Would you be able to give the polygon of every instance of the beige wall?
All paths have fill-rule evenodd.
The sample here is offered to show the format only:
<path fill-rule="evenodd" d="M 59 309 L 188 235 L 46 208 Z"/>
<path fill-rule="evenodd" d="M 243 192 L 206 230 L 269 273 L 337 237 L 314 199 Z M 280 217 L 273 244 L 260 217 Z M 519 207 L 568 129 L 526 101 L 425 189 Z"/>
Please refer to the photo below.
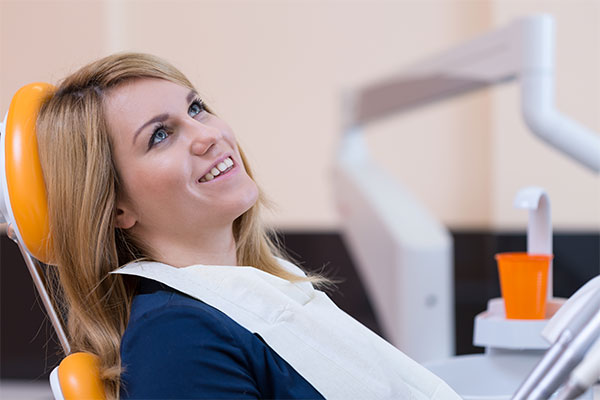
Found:
<path fill-rule="evenodd" d="M 102 1 L 22 1 L 0 0 L 0 111 L 4 117 L 14 91 L 27 83 L 38 81 L 55 82 L 85 63 L 106 53 L 106 7 Z"/>
<path fill-rule="evenodd" d="M 155 1 L 41 2 L 1 0 L 0 110 L 5 111 L 12 94 L 20 85 L 37 79 L 54 81 L 88 60 L 115 50 L 147 51 L 163 56 L 182 69 L 198 87 L 206 100 L 232 125 L 250 157 L 260 182 L 278 207 L 268 220 L 282 229 L 330 229 L 338 226 L 328 175 L 339 134 L 339 89 L 359 84 L 395 71 L 527 12 L 547 9 L 556 14 L 558 29 L 558 54 L 568 53 L 570 62 L 559 61 L 558 106 L 568 114 L 599 132 L 600 76 L 598 32 L 600 21 L 598 2 L 569 2 L 571 7 L 560 2 L 458 1 L 443 0 L 429 1 Z M 548 187 L 554 203 L 555 223 L 557 227 L 600 229 L 600 178 L 567 161 L 526 132 L 519 118 L 515 84 L 472 94 L 388 120 L 370 129 L 368 139 L 372 153 L 443 222 L 454 228 L 508 228 L 525 226 L 526 215 L 511 209 L 512 197 L 518 187 L 529 182 Z M 532 165 L 523 154 L 534 154 L 546 167 Z M 588 47 L 573 45 L 588 42 Z"/>

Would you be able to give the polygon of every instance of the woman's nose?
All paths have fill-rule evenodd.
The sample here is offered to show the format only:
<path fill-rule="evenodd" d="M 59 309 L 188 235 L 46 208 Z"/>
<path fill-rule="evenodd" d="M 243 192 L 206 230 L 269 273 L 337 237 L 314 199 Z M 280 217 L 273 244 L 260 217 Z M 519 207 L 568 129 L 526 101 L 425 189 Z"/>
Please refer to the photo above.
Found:
<path fill-rule="evenodd" d="M 193 155 L 203 155 L 210 151 L 223 135 L 220 130 L 216 128 L 197 121 L 194 121 L 190 127 L 190 135 L 191 139 L 190 144 L 190 150 Z"/>

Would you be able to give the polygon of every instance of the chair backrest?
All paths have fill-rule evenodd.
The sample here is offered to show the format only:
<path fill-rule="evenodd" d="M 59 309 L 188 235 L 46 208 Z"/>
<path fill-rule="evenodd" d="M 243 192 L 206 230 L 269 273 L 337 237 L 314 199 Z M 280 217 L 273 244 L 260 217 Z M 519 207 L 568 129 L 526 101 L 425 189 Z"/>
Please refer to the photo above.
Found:
<path fill-rule="evenodd" d="M 23 87 L 14 95 L 4 122 L 0 126 L 0 222 L 8 223 L 11 233 L 11 237 L 18 245 L 48 315 L 56 331 L 64 351 L 68 355 L 52 373 L 50 379 L 53 392 L 56 399 L 105 399 L 105 394 L 100 377 L 98 358 L 94 355 L 86 353 L 70 353 L 70 346 L 63 328 L 62 320 L 54 308 L 43 279 L 44 271 L 40 261 L 49 264 L 53 263 L 50 250 L 51 238 L 49 232 L 47 200 L 44 180 L 38 152 L 37 139 L 35 129 L 38 114 L 42 101 L 56 89 L 48 83 L 33 83 Z"/>

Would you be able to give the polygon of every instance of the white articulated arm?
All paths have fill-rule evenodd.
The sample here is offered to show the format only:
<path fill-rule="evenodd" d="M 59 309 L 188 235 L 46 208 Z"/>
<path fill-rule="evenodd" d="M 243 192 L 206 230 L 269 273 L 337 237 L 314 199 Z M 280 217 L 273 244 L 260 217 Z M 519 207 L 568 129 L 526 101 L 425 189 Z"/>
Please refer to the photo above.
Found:
<path fill-rule="evenodd" d="M 554 61 L 555 57 L 554 50 L 555 27 L 553 21 L 550 17 L 527 18 L 520 26 L 521 32 L 519 36 L 522 41 L 522 64 L 520 74 L 520 78 L 522 102 L 522 112 L 526 123 L 533 133 L 547 143 L 596 172 L 600 173 L 600 136 L 596 133 L 559 112 L 555 107 L 555 95 L 554 84 L 555 76 Z"/>
<path fill-rule="evenodd" d="M 365 124 L 436 101 L 492 85 L 517 79 L 521 86 L 522 113 L 527 125 L 536 136 L 585 166 L 600 173 L 600 135 L 558 112 L 554 105 L 554 81 L 555 77 L 554 58 L 554 21 L 550 15 L 537 15 L 520 19 L 501 29 L 488 33 L 412 67 L 397 75 L 379 81 L 348 94 L 352 108 L 347 110 L 346 127 Z"/>

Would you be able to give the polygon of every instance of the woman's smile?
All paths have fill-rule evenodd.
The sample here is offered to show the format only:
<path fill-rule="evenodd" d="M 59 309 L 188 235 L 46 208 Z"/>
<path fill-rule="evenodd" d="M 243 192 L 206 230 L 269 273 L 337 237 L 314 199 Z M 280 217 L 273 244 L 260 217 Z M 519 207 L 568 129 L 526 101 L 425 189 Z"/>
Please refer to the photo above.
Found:
<path fill-rule="evenodd" d="M 199 182 L 202 183 L 214 182 L 215 180 L 219 180 L 233 173 L 236 165 L 231 156 L 225 156 L 218 161 L 214 163 L 212 167 L 199 179 Z"/>

